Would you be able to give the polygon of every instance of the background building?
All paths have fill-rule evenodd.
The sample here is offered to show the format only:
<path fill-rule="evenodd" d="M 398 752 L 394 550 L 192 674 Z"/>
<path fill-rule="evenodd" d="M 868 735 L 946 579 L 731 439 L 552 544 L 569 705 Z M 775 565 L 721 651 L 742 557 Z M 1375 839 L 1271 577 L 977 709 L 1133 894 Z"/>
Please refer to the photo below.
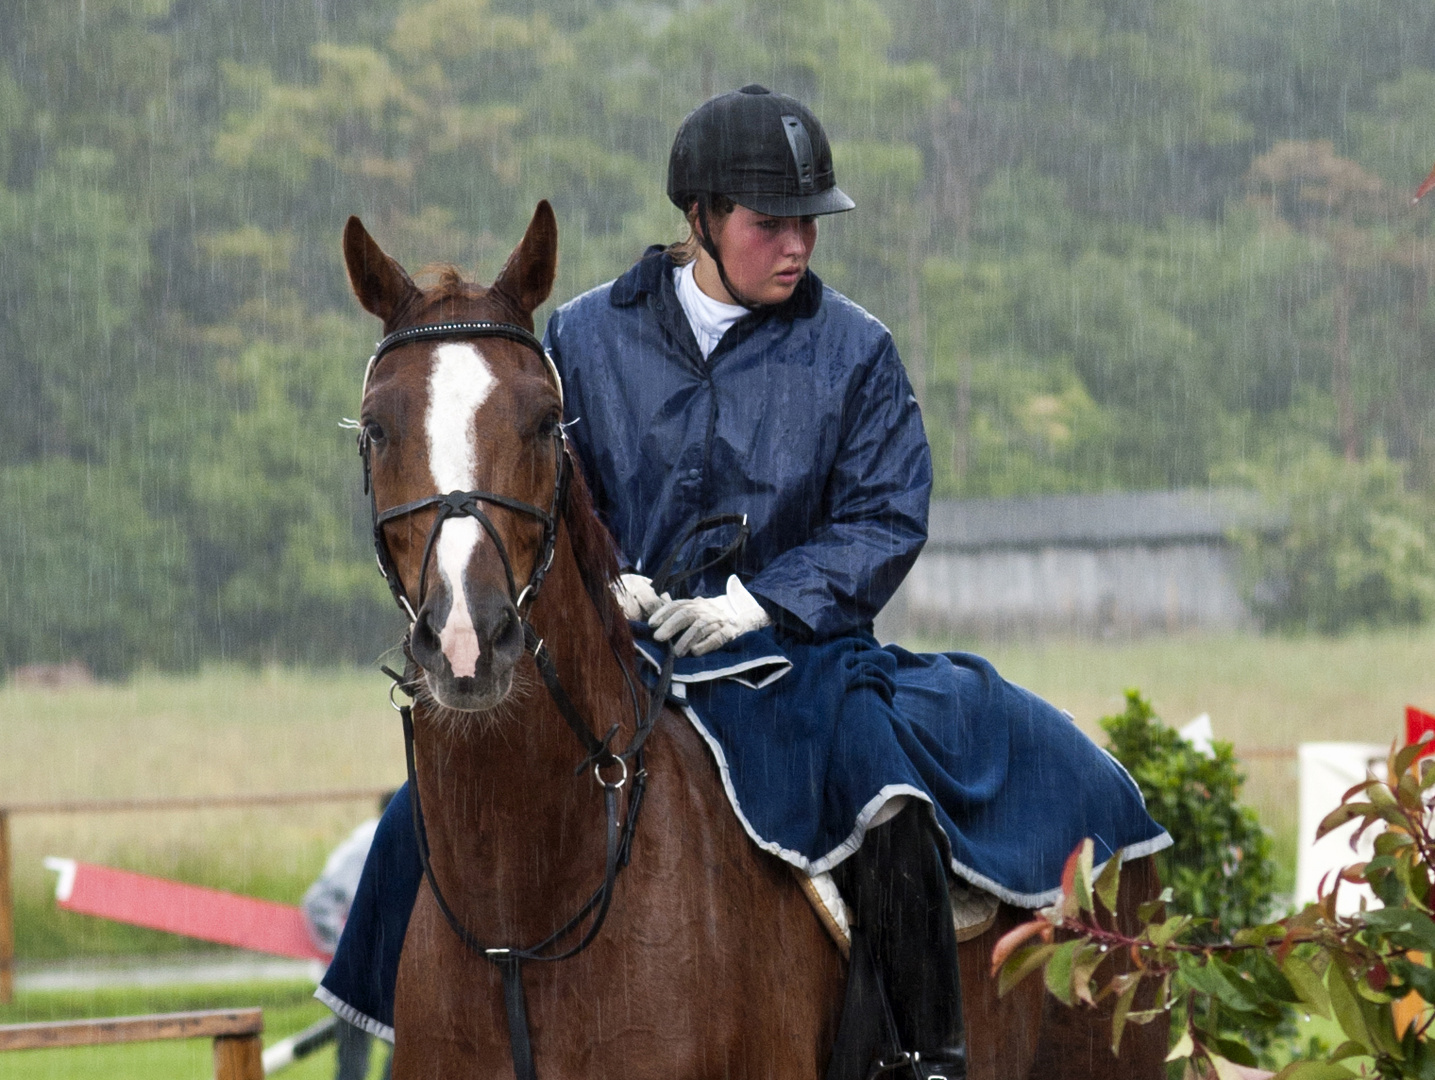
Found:
<path fill-rule="evenodd" d="M 1241 554 L 1235 535 L 1281 529 L 1282 521 L 1249 493 L 1223 490 L 1131 492 L 990 499 L 935 500 L 932 504 L 929 541 L 913 570 L 878 622 L 879 639 L 924 637 L 988 639 L 1007 636 L 1125 636 L 1186 630 L 1233 630 L 1256 625 L 1242 586 Z"/>

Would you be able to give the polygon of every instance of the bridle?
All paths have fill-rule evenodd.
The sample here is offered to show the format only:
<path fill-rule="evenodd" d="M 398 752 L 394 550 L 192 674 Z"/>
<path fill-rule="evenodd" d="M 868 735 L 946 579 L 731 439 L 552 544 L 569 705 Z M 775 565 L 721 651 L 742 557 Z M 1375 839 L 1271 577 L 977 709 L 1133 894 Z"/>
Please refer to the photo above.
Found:
<path fill-rule="evenodd" d="M 548 511 L 501 494 L 481 490 L 432 495 L 380 511 L 372 481 L 370 457 L 371 443 L 367 427 L 361 425 L 358 434 L 358 449 L 363 465 L 364 490 L 370 501 L 374 548 L 379 568 L 399 606 L 407 613 L 411 626 L 418 621 L 387 543 L 384 527 L 392 521 L 432 507 L 438 510 L 425 542 L 417 595 L 421 602 L 425 592 L 429 560 L 443 522 L 454 516 L 474 517 L 493 541 L 505 571 L 510 599 L 522 617 L 535 598 L 551 565 L 556 545 L 558 521 L 565 507 L 572 466 L 561 427 L 554 427 L 555 477 L 553 499 Z M 529 331 L 509 323 L 474 321 L 425 325 L 397 331 L 380 340 L 366 367 L 363 388 L 365 392 L 382 358 L 393 348 L 416 341 L 445 340 L 462 337 L 494 337 L 515 341 L 534 350 L 544 361 L 562 405 L 562 383 L 542 343 Z M 478 504 L 481 500 L 537 519 L 543 527 L 540 555 L 522 592 L 518 591 L 508 551 L 489 517 Z"/>
<path fill-rule="evenodd" d="M 596 938 L 610 907 L 619 871 L 630 862 L 632 841 L 646 785 L 643 747 L 665 702 L 674 664 L 670 650 L 645 711 L 629 665 L 617 656 L 633 705 L 636 725 L 633 740 L 619 753 L 610 748 L 620 726 L 616 724 L 601 738 L 594 734 L 567 694 L 543 642 L 527 618 L 554 560 L 559 524 L 566 509 L 573 465 L 561 425 L 554 428 L 555 474 L 553 497 L 548 510 L 483 489 L 435 494 L 380 511 L 372 480 L 369 430 L 361 425 L 357 436 L 365 489 L 370 501 L 376 559 L 394 597 L 410 621 L 410 635 L 417 619 L 383 532 L 388 523 L 431 507 L 437 510 L 425 542 L 417 596 L 422 604 L 429 560 L 444 521 L 460 516 L 473 517 L 491 538 L 504 566 L 507 588 L 523 630 L 525 651 L 531 654 L 553 702 L 587 753 L 574 774 L 590 769 L 604 793 L 606 848 L 603 882 L 570 920 L 543 940 L 528 947 L 486 945 L 464 925 L 447 902 L 433 871 L 416 774 L 412 705 L 394 702 L 394 690 L 413 699 L 419 671 L 405 635 L 404 650 L 409 662 L 404 675 L 382 668 L 393 680 L 389 699 L 402 718 L 413 825 L 424 874 L 444 919 L 467 948 L 495 964 L 501 970 L 514 1070 L 517 1080 L 536 1080 L 522 975 L 523 962 L 564 960 L 582 951 Z M 364 373 L 364 392 L 383 357 L 397 346 L 417 341 L 488 337 L 512 340 L 529 348 L 542 357 L 562 402 L 562 381 L 542 344 L 531 332 L 507 322 L 469 321 L 425 325 L 390 333 L 378 343 Z M 481 502 L 535 518 L 543 529 L 539 552 L 527 582 L 519 591 L 507 549 Z M 631 776 L 633 781 L 623 821 L 619 822 L 618 795 Z M 560 950 L 560 944 L 588 920 L 588 925 L 575 945 Z M 617 769 L 616 778 L 607 780 L 603 772 Z"/>

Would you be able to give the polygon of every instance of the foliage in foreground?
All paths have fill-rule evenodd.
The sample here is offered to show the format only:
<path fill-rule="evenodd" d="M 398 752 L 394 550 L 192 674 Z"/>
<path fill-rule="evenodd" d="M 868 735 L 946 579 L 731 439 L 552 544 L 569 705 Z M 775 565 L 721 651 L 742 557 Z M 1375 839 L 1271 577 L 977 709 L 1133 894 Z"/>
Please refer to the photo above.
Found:
<path fill-rule="evenodd" d="M 1346 1039 L 1333 1050 L 1287 1064 L 1275 1080 L 1343 1080 L 1363 1075 L 1393 1080 L 1435 1079 L 1435 1045 L 1426 1039 L 1435 1015 L 1426 1003 L 1435 1000 L 1435 918 L 1435 840 L 1426 806 L 1435 778 L 1435 761 L 1416 761 L 1422 746 L 1413 746 L 1389 753 L 1387 780 L 1370 779 L 1351 788 L 1318 830 L 1321 836 L 1351 821 L 1358 822 L 1356 836 L 1383 824 L 1372 860 L 1347 867 L 1317 902 L 1281 921 L 1243 928 L 1220 940 L 1210 940 L 1210 921 L 1167 910 L 1171 890 L 1139 911 L 1143 929 L 1133 937 L 1119 932 L 1109 914 L 1115 907 L 1120 871 L 1115 858 L 1095 875 L 1090 840 L 1068 859 L 1060 901 L 999 941 L 992 958 L 1003 991 L 1040 969 L 1052 994 L 1071 1005 L 1114 999 L 1112 1047 L 1119 1047 L 1126 1024 L 1150 1022 L 1164 1009 L 1184 1007 L 1185 1025 L 1169 1060 L 1186 1063 L 1186 1076 L 1236 1080 L 1236 1066 L 1257 1064 L 1246 1041 L 1227 1037 L 1230 1025 L 1257 1035 L 1274 1031 L 1295 1009 L 1333 1019 Z M 1384 906 L 1342 917 L 1336 907 L 1341 882 L 1368 884 Z M 1138 988 L 1145 981 L 1158 985 L 1156 1009 L 1131 1011 Z M 1123 952 L 1132 958 L 1134 969 L 1118 975 L 1106 961 Z M 1407 1020 L 1397 1027 L 1395 1005 Z"/>
<path fill-rule="evenodd" d="M 1160 879 L 1170 887 L 1173 908 L 1205 921 L 1203 930 L 1195 932 L 1206 940 L 1217 941 L 1221 931 L 1258 924 L 1270 916 L 1274 900 L 1275 865 L 1270 840 L 1253 810 L 1239 801 L 1243 779 L 1231 743 L 1217 740 L 1208 750 L 1199 749 L 1157 718 L 1150 702 L 1134 689 L 1127 690 L 1125 711 L 1100 720 L 1111 751 L 1136 781 L 1151 815 L 1167 829 L 1175 843 L 1155 856 Z M 1290 1022 L 1268 1032 L 1243 1032 L 1236 1018 L 1220 1013 L 1209 1019 L 1221 1038 L 1245 1040 L 1258 1060 L 1269 1063 L 1273 1042 L 1295 1034 Z"/>
<path fill-rule="evenodd" d="M 1099 720 L 1112 752 L 1136 781 L 1152 817 L 1168 830 L 1175 844 L 1155 857 L 1161 880 L 1172 887 L 1175 907 L 1221 927 L 1241 927 L 1263 920 L 1271 910 L 1276 870 L 1270 840 L 1253 810 L 1239 801 L 1243 780 L 1231 742 L 1216 741 L 1206 754 L 1158 719 L 1150 702 L 1134 689 L 1129 689 L 1124 712 Z"/>

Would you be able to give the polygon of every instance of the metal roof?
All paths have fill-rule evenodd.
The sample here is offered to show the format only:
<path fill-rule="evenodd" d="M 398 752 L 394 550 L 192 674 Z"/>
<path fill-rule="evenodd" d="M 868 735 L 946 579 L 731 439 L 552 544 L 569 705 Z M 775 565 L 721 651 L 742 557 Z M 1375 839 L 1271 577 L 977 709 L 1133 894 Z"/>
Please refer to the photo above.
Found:
<path fill-rule="evenodd" d="M 1225 541 L 1234 529 L 1280 530 L 1287 522 L 1285 513 L 1271 508 L 1256 492 L 1232 489 L 1195 489 L 1178 491 L 1128 492 L 1000 498 L 932 500 L 927 549 L 974 550 L 998 548 L 1058 546 L 1085 547 Z"/>

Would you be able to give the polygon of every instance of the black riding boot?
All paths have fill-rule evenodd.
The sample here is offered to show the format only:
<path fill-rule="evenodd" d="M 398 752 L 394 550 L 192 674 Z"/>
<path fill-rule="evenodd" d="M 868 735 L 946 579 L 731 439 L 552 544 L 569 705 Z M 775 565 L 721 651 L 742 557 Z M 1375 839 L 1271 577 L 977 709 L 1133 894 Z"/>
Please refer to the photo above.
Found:
<path fill-rule="evenodd" d="M 886 989 L 901 1049 L 914 1055 L 916 1075 L 927 1080 L 966 1077 L 965 1044 L 956 940 L 944 857 L 927 806 L 913 801 L 887 823 L 869 831 L 859 851 L 834 870 L 834 877 L 870 947 L 878 976 Z M 892 1072 L 893 1077 L 912 1076 L 911 1072 Z"/>

